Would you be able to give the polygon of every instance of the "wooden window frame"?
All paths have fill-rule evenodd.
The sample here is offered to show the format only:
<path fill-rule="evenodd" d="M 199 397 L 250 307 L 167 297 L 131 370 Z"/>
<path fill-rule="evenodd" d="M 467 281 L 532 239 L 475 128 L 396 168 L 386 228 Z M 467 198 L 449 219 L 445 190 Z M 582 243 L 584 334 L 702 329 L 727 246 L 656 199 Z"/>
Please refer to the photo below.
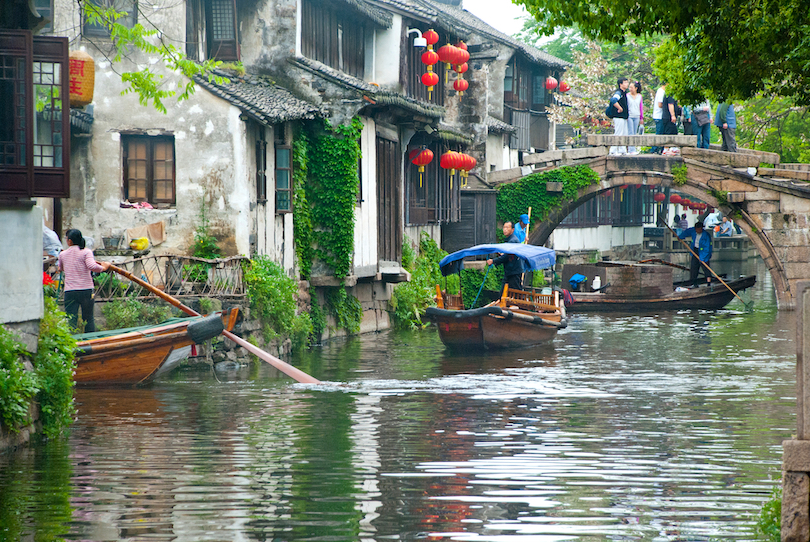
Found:
<path fill-rule="evenodd" d="M 267 144 L 265 132 L 265 127 L 262 125 L 258 125 L 258 136 L 256 142 L 256 181 L 257 201 L 260 203 L 266 203 L 267 199 Z"/>
<path fill-rule="evenodd" d="M 275 205 L 276 214 L 285 214 L 293 212 L 293 166 L 292 145 L 285 142 L 277 142 L 274 146 L 274 167 L 275 189 Z M 289 167 L 278 167 L 278 150 L 285 150 L 289 151 Z M 278 188 L 278 171 L 289 171 L 288 182 L 288 188 Z M 279 209 L 279 193 L 284 193 L 288 193 L 289 209 Z"/>
<path fill-rule="evenodd" d="M 423 144 L 434 153 L 434 160 L 425 167 L 425 171 L 422 175 L 422 187 L 419 186 L 419 177 L 418 168 L 411 163 L 406 152 L 404 156 L 407 211 L 407 221 L 409 225 L 439 224 L 459 221 L 461 216 L 460 195 L 460 177 L 457 171 L 452 181 L 452 189 L 450 185 L 449 171 L 440 168 L 440 155 L 447 150 L 461 151 L 460 146 L 454 145 L 449 146 L 442 142 L 434 140 Z M 412 141 L 409 150 L 421 145 L 417 142 Z"/>
<path fill-rule="evenodd" d="M 11 87 L 6 87 L 0 98 L 4 105 L 8 106 L 13 126 L 10 131 L 12 140 L 3 142 L 0 157 L 0 198 L 50 197 L 63 198 L 70 196 L 70 123 L 68 98 L 69 92 L 68 38 L 47 36 L 33 36 L 32 32 L 24 30 L 0 31 L 0 56 L 5 67 L 0 75 L 4 81 L 12 81 Z M 55 137 L 48 141 L 42 140 L 38 143 L 34 138 L 39 118 L 34 105 L 36 89 L 34 83 L 34 62 L 59 65 L 59 77 L 48 76 L 48 81 L 42 78 L 40 84 L 60 90 L 50 94 L 50 119 L 46 119 L 52 134 L 61 134 L 58 144 Z M 36 166 L 35 143 L 40 146 L 61 150 L 61 165 L 42 165 L 42 155 L 39 156 L 40 163 Z"/>
<path fill-rule="evenodd" d="M 123 169 L 123 190 L 125 198 L 131 202 L 147 202 L 154 206 L 176 205 L 176 160 L 175 139 L 173 135 L 164 135 L 154 136 L 138 134 L 121 134 Z M 146 198 L 129 197 L 129 168 L 128 161 L 129 145 L 130 141 L 143 141 L 147 143 L 147 165 Z M 171 185 L 172 197 L 159 199 L 154 198 L 155 189 L 154 168 L 155 159 L 154 154 L 154 142 L 169 142 L 172 153 L 172 181 Z"/>
<path fill-rule="evenodd" d="M 238 33 L 236 0 L 204 0 L 205 21 L 206 35 L 206 53 L 208 59 L 215 59 L 221 61 L 236 61 L 240 60 L 240 46 Z M 233 33 L 231 38 L 219 40 L 215 39 L 215 33 L 217 30 L 214 23 L 217 17 L 214 4 L 219 2 L 224 6 L 230 7 L 232 16 L 230 21 L 224 20 L 224 24 L 230 23 L 228 30 Z M 224 26 L 219 30 L 224 30 Z"/>

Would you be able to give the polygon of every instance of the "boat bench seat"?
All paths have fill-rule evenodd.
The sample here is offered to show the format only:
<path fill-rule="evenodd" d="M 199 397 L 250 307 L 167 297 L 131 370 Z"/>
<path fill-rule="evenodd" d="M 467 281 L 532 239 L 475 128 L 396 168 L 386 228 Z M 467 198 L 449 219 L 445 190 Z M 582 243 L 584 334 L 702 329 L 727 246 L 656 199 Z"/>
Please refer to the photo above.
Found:
<path fill-rule="evenodd" d="M 522 309 L 538 312 L 553 312 L 557 311 L 559 303 L 559 292 L 550 295 L 546 295 L 528 291 L 516 290 L 511 289 L 506 286 L 500 301 L 500 306 L 503 307 L 513 305 L 517 306 Z"/>

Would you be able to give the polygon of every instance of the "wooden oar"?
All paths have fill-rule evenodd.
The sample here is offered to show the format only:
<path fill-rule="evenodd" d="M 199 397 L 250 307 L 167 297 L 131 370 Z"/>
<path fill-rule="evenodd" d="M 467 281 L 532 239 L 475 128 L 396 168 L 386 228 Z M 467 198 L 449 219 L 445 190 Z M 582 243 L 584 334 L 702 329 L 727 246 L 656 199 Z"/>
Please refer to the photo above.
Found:
<path fill-rule="evenodd" d="M 649 263 L 651 262 L 658 263 L 683 270 L 690 271 L 690 268 L 677 264 L 671 263 L 659 258 L 652 258 L 638 261 L 638 263 Z"/>
<path fill-rule="evenodd" d="M 298 369 L 277 358 L 253 345 L 229 331 L 225 330 L 223 335 L 287 375 L 301 383 L 306 383 L 319 384 L 320 381 Z M 162 299 L 189 315 L 194 316 L 200 316 L 200 314 L 182 303 L 182 302 L 139 278 L 127 271 L 112 264 L 109 269 L 115 272 L 147 289 Z"/>
<path fill-rule="evenodd" d="M 680 238 L 672 228 L 664 221 L 661 222 L 668 228 L 671 233 L 675 235 L 678 239 L 694 257 L 698 259 L 703 266 L 711 272 L 713 276 L 719 280 L 730 292 L 742 302 L 745 308 L 746 312 L 750 312 L 753 308 L 753 300 L 748 302 L 744 300 L 716 273 L 711 268 L 706 262 L 700 261 L 699 257 L 692 249 L 687 242 Z M 707 235 L 711 235 L 707 232 L 703 232 Z"/>

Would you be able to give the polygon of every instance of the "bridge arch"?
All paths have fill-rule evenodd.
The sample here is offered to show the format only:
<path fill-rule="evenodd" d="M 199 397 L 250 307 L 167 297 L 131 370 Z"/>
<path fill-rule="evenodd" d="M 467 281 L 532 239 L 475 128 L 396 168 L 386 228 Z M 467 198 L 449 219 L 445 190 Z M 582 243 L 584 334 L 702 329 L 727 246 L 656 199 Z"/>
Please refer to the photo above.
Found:
<path fill-rule="evenodd" d="M 659 186 L 663 188 L 671 188 L 703 201 L 727 214 L 734 214 L 734 220 L 750 239 L 769 270 L 775 287 L 778 307 L 784 310 L 795 310 L 795 297 L 784 264 L 772 242 L 762 227 L 761 221 L 749 214 L 744 208 L 737 206 L 733 207 L 725 201 L 718 201 L 703 175 L 693 167 L 692 161 L 674 157 L 663 158 L 657 157 L 650 160 L 650 165 L 659 166 L 652 169 L 620 169 L 620 167 L 593 167 L 601 177 L 599 183 L 581 189 L 574 200 L 564 202 L 560 207 L 555 209 L 530 231 L 528 242 L 537 245 L 544 245 L 551 234 L 572 211 L 584 203 L 605 192 L 626 185 Z M 687 178 L 684 184 L 676 185 L 671 166 L 687 165 Z M 639 163 L 638 156 L 625 159 L 628 166 Z M 602 162 L 622 162 L 621 158 L 610 157 Z"/>

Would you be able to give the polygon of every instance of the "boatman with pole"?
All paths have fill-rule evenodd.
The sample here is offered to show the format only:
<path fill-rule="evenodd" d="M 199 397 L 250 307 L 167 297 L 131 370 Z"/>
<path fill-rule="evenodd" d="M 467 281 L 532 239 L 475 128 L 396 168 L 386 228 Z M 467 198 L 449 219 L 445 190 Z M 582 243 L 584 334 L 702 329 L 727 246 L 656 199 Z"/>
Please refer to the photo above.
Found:
<path fill-rule="evenodd" d="M 504 268 L 504 284 L 508 284 L 510 289 L 518 290 L 522 290 L 522 280 L 523 266 L 520 260 L 517 256 L 509 254 L 502 254 L 496 258 L 487 260 L 487 266 L 503 264 Z M 515 229 L 512 222 L 508 221 L 504 223 L 502 231 L 505 238 L 505 243 L 515 243 L 520 244 L 520 241 L 515 233 Z"/>
<path fill-rule="evenodd" d="M 701 221 L 697 221 L 694 227 L 689 228 L 682 232 L 678 237 L 683 240 L 691 236 L 691 248 L 693 252 L 691 260 L 690 271 L 690 279 L 694 287 L 698 287 L 698 275 L 701 270 L 706 278 L 708 283 L 711 284 L 711 277 L 706 271 L 709 267 L 709 262 L 711 258 L 713 249 L 711 235 L 704 231 L 704 225 Z"/>

